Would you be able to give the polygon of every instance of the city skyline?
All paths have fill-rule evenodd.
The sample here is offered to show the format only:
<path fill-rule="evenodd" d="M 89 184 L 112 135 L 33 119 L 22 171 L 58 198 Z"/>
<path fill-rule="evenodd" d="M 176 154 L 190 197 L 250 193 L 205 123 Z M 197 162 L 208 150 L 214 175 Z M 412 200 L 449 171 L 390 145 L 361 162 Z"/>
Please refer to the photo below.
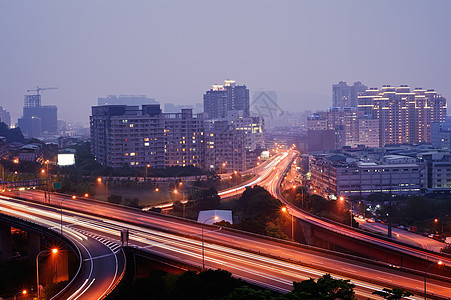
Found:
<path fill-rule="evenodd" d="M 57 104 L 60 118 L 69 121 L 88 121 L 90 106 L 95 104 L 98 97 L 113 94 L 137 94 L 155 98 L 159 103 L 191 104 L 201 102 L 204 91 L 214 84 L 229 78 L 245 84 L 251 92 L 258 90 L 275 90 L 278 94 L 278 103 L 282 109 L 292 108 L 316 110 L 328 108 L 331 102 L 331 85 L 341 81 L 353 82 L 360 81 L 371 87 L 406 84 L 412 87 L 431 87 L 441 92 L 444 97 L 450 98 L 451 88 L 446 75 L 451 67 L 451 61 L 446 59 L 451 47 L 451 38 L 447 32 L 451 22 L 446 15 L 451 5 L 447 0 L 430 3 L 416 1 L 382 2 L 362 4 L 356 1 L 332 2 L 285 2 L 276 4 L 271 2 L 229 2 L 217 9 L 208 2 L 197 1 L 189 4 L 135 2 L 133 5 L 108 2 L 107 10 L 104 2 L 67 4 L 44 1 L 37 4 L 0 3 L 0 37 L 3 42 L 0 58 L 1 68 L 0 104 L 12 114 L 14 120 L 20 117 L 23 98 L 28 88 L 56 86 L 59 90 L 43 92 L 43 104 Z M 384 22 L 373 22 L 367 18 L 369 12 L 384 16 Z M 425 16 L 433 16 L 433 22 L 417 22 Z"/>

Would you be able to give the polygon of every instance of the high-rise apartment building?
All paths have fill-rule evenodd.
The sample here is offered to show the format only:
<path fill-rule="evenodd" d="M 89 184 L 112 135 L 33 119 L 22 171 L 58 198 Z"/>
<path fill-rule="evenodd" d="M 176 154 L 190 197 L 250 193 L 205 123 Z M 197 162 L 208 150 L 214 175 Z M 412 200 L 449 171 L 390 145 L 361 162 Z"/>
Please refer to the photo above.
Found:
<path fill-rule="evenodd" d="M 192 109 L 182 109 L 180 113 L 164 113 L 164 137 L 165 145 L 164 149 L 165 153 L 165 166 L 185 166 L 192 165 L 200 168 L 204 168 L 204 119 L 202 114 L 194 115 L 193 116 Z"/>
<path fill-rule="evenodd" d="M 142 105 L 141 110 L 138 106 L 116 105 L 92 106 L 92 116 L 90 117 L 92 153 L 101 164 L 119 168 L 125 164 L 136 167 L 149 165 L 158 168 L 168 166 L 186 166 L 191 165 L 204 168 L 204 140 L 203 119 L 202 115 L 193 115 L 191 109 L 184 109 L 181 113 L 173 114 L 162 114 L 159 104 Z"/>
<path fill-rule="evenodd" d="M 51 105 L 41 106 L 41 95 L 37 94 L 35 95 L 25 95 L 24 99 L 23 116 L 18 120 L 18 124 L 22 131 L 25 136 L 31 137 L 35 137 L 44 134 L 56 134 L 58 130 L 57 123 L 57 107 Z"/>
<path fill-rule="evenodd" d="M 348 86 L 346 82 L 341 81 L 337 84 L 332 84 L 332 107 L 357 107 L 358 103 L 358 96 L 363 94 L 367 90 L 367 86 L 363 85 L 360 81 L 354 82 L 353 86 Z"/>
<path fill-rule="evenodd" d="M 245 138 L 246 138 L 246 134 L 244 130 L 237 130 L 235 125 L 226 120 L 210 122 L 206 131 L 205 142 L 206 149 L 205 150 L 206 167 L 211 170 L 216 170 L 220 172 L 227 172 L 240 171 L 246 169 L 246 154 L 247 154 Z"/>
<path fill-rule="evenodd" d="M 379 134 L 380 146 L 391 144 L 414 143 L 431 142 L 431 124 L 434 122 L 443 122 L 445 119 L 447 106 L 446 99 L 433 90 L 425 90 L 421 88 L 416 88 L 411 92 L 410 87 L 403 85 L 399 87 L 392 87 L 387 85 L 382 87 L 380 90 L 372 89 L 367 90 L 364 95 L 359 96 L 359 110 L 366 115 L 370 115 L 375 119 L 379 119 Z"/>
<path fill-rule="evenodd" d="M 216 119 L 225 118 L 228 111 L 238 110 L 243 111 L 244 117 L 250 117 L 249 91 L 245 85 L 240 86 L 233 80 L 226 80 L 224 85 L 214 85 L 203 95 L 204 110 L 207 114 L 209 119 Z"/>

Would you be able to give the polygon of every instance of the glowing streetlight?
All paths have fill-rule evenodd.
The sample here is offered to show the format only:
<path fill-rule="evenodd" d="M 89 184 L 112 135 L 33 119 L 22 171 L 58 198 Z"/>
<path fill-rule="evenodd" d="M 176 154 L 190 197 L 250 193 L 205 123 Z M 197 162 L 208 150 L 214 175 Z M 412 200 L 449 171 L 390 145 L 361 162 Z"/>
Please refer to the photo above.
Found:
<path fill-rule="evenodd" d="M 90 195 L 87 193 L 85 193 L 84 196 L 86 198 Z"/>
<path fill-rule="evenodd" d="M 14 296 L 14 300 L 16 300 L 16 297 L 19 295 L 23 295 L 24 297 L 27 293 L 27 290 L 22 290 L 22 291 L 18 293 Z"/>
<path fill-rule="evenodd" d="M 340 196 L 338 199 L 343 202 L 346 203 L 344 202 L 349 202 L 350 204 L 350 225 L 352 228 L 353 222 L 353 205 L 351 201 L 347 201 L 344 196 Z"/>
<path fill-rule="evenodd" d="M 202 230 L 202 270 L 205 270 L 205 263 L 204 240 L 204 225 L 207 221 L 212 219 L 217 220 L 220 218 L 218 216 L 214 216 L 209 218 L 208 218 L 203 222 L 201 226 Z"/>
<path fill-rule="evenodd" d="M 159 188 L 156 188 L 155 191 L 158 192 L 159 190 Z"/>
<path fill-rule="evenodd" d="M 429 270 L 432 266 L 436 264 L 440 266 L 444 264 L 440 259 L 438 262 L 432 262 L 428 267 L 425 273 L 424 280 L 424 299 L 426 300 L 427 298 L 427 293 L 426 286 L 427 288 L 426 284 L 427 274 Z"/>
<path fill-rule="evenodd" d="M 148 169 L 150 166 L 150 164 L 147 164 L 146 167 L 146 177 L 145 181 L 147 182 L 148 173 Z"/>
<path fill-rule="evenodd" d="M 38 254 L 36 257 L 36 265 L 37 283 L 37 299 L 40 300 L 41 298 L 40 292 L 39 277 L 39 257 L 40 255 L 45 253 L 48 254 L 54 254 L 58 253 L 58 249 L 56 248 L 55 248 L 48 250 L 44 250 L 38 253 Z"/>
<path fill-rule="evenodd" d="M 105 189 L 106 199 L 108 202 L 108 180 L 109 179 L 105 180 Z M 102 178 L 100 177 L 98 177 L 97 180 L 98 183 L 102 183 Z"/>

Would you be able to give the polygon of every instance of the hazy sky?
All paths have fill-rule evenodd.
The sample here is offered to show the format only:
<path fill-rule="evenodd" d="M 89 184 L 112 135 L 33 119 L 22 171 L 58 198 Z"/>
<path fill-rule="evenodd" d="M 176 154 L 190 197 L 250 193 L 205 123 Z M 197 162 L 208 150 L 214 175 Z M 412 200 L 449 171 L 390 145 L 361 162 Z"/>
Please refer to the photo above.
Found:
<path fill-rule="evenodd" d="M 410 0 L 344 1 L 335 0 L 289 1 L 234 1 L 158 1 L 154 0 L 100 1 L 38 1 L 0 0 L 0 103 L 16 117 L 21 116 L 24 93 L 35 86 L 60 88 L 43 92 L 43 104 L 57 104 L 59 118 L 69 121 L 88 121 L 90 106 L 97 104 L 97 98 L 112 94 L 145 94 L 160 101 L 187 104 L 201 102 L 203 93 L 214 83 L 219 83 L 228 78 L 247 85 L 251 91 L 259 89 L 277 90 L 280 106 L 288 110 L 321 109 L 331 106 L 331 84 L 343 80 L 349 83 L 359 80 L 371 87 L 379 87 L 383 84 L 407 84 L 413 87 L 433 88 L 451 100 L 451 0 L 417 1 Z"/>

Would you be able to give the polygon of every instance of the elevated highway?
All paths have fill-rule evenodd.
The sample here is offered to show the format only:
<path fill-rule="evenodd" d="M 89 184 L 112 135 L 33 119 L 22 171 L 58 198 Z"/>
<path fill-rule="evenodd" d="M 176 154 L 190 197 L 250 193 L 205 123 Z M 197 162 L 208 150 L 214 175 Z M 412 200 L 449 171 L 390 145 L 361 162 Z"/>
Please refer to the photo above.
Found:
<path fill-rule="evenodd" d="M 205 226 L 205 260 L 207 268 L 220 268 L 228 270 L 238 277 L 275 290 L 288 291 L 292 289 L 292 282 L 319 277 L 326 273 L 330 273 L 337 278 L 350 279 L 356 286 L 356 293 L 363 298 L 372 297 L 372 291 L 388 287 L 399 287 L 413 291 L 418 295 L 422 294 L 423 272 L 392 267 L 388 265 L 316 248 L 253 235 L 213 226 Z M 201 249 L 201 224 L 187 220 L 81 199 L 66 198 L 55 194 L 52 201 L 54 207 L 33 202 L 4 197 L 0 204 L 1 211 L 7 209 L 9 214 L 37 220 L 45 224 L 49 222 L 58 223 L 62 215 L 64 231 L 69 229 L 99 241 L 103 240 L 118 243 L 121 230 L 126 229 L 130 230 L 130 245 L 169 258 L 200 267 L 202 262 Z M 428 281 L 428 290 L 436 299 L 448 299 L 451 295 L 451 285 L 450 278 L 430 274 Z M 34 192 L 22 192 L 24 196 L 40 201 L 44 195 Z M 410 299 L 421 299 L 421 296 L 415 296 Z M 58 209 L 63 202 L 63 210 Z"/>
<path fill-rule="evenodd" d="M 419 266 L 421 269 L 425 265 L 427 269 L 427 261 L 434 262 L 443 261 L 447 266 L 451 266 L 451 257 L 448 255 L 444 255 L 399 242 L 395 240 L 372 234 L 323 218 L 314 215 L 302 210 L 288 202 L 282 195 L 280 188 L 285 175 L 292 162 L 297 155 L 296 151 L 290 151 L 288 154 L 266 178 L 260 182 L 272 195 L 280 200 L 287 206 L 289 214 L 293 215 L 307 231 L 313 228 L 323 229 L 318 233 L 323 235 L 323 240 L 327 240 L 331 236 L 335 235 L 335 242 L 340 243 L 339 238 L 340 236 L 354 240 L 366 245 L 370 245 L 366 247 L 365 251 L 371 250 L 371 245 L 379 247 L 382 249 L 388 249 L 398 254 L 392 257 L 388 257 L 388 259 L 395 259 L 396 265 L 401 265 L 407 261 L 407 258 L 402 261 L 404 255 L 418 258 L 420 260 L 425 260 L 424 265 Z M 345 240 L 342 244 L 350 243 Z M 419 263 L 416 260 L 414 264 Z"/>
<path fill-rule="evenodd" d="M 10 198 L 0 196 L 0 221 L 19 228 L 33 228 L 37 231 L 55 236 L 74 250 L 80 261 L 78 270 L 75 276 L 67 286 L 55 296 L 51 299 L 73 300 L 78 299 L 103 299 L 111 292 L 121 279 L 125 271 L 125 256 L 119 245 L 106 240 L 97 239 L 68 226 L 63 227 L 63 235 L 61 235 L 61 225 L 57 217 L 59 211 L 52 207 L 48 207 L 46 211 L 32 204 L 23 201 L 12 203 Z"/>

